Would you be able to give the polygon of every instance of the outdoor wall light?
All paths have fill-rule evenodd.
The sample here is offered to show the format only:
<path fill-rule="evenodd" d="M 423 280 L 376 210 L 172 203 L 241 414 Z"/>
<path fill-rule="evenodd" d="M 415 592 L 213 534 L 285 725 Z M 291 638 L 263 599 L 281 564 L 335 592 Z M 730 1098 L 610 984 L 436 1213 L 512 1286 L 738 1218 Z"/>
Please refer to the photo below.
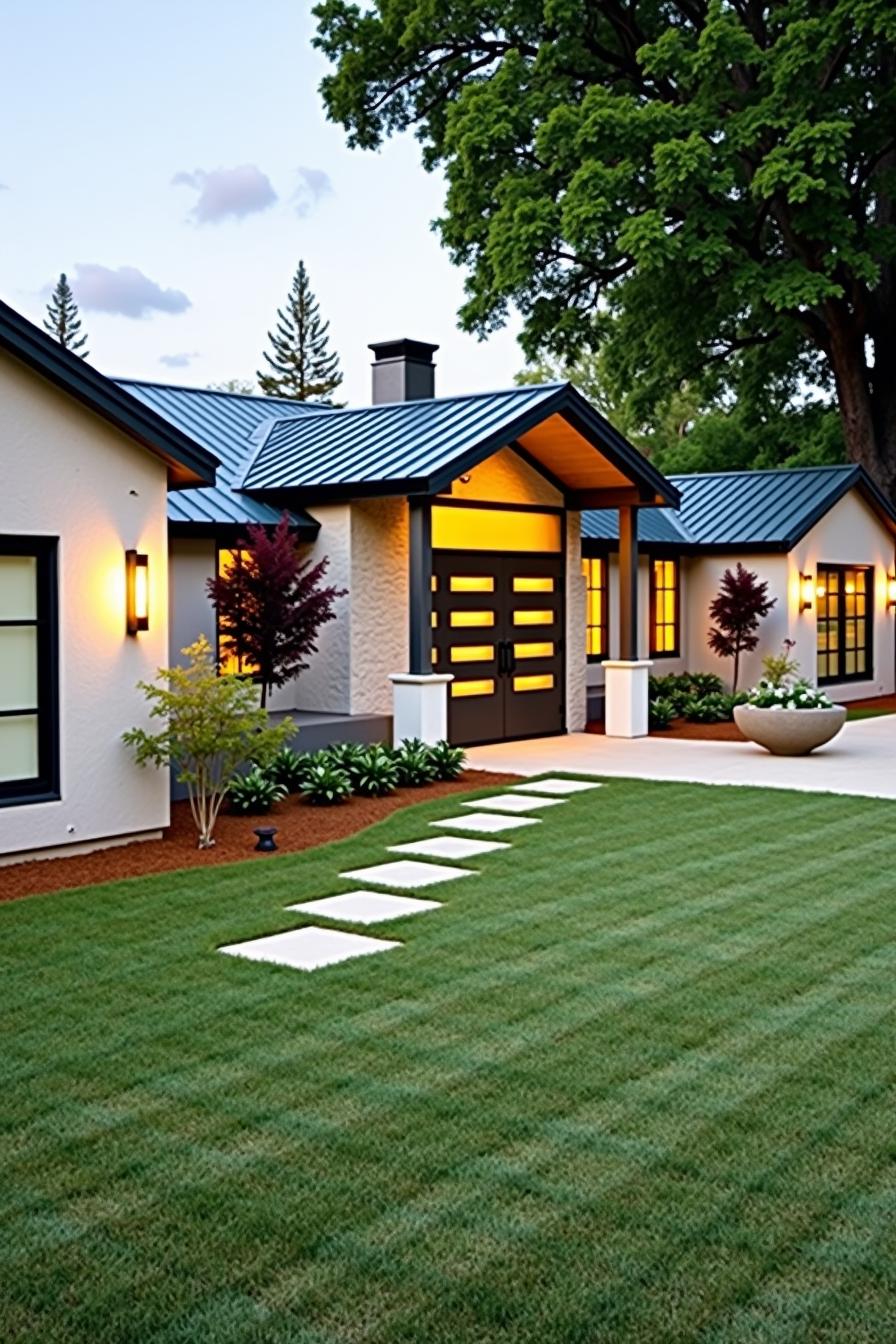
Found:
<path fill-rule="evenodd" d="M 892 573 L 887 576 L 887 608 L 890 612 L 896 609 L 896 573 Z"/>
<path fill-rule="evenodd" d="M 813 600 L 816 592 L 815 583 L 812 575 L 800 573 L 800 612 L 811 610 L 813 604 Z"/>
<path fill-rule="evenodd" d="M 131 549 L 125 551 L 126 569 L 126 627 L 128 635 L 135 635 L 140 631 L 146 631 L 149 627 L 148 598 L 148 556 Z"/>

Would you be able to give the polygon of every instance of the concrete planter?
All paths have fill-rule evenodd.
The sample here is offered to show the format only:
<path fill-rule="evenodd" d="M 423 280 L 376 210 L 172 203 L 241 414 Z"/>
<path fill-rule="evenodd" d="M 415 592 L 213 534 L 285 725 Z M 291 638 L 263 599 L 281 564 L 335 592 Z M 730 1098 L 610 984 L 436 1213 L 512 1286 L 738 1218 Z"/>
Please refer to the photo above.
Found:
<path fill-rule="evenodd" d="M 745 705 L 739 705 L 734 708 L 734 719 L 737 726 L 748 739 L 760 745 L 773 754 L 788 756 L 804 755 L 833 739 L 841 729 L 846 719 L 847 709 L 841 705 L 820 709 L 768 709 Z"/>

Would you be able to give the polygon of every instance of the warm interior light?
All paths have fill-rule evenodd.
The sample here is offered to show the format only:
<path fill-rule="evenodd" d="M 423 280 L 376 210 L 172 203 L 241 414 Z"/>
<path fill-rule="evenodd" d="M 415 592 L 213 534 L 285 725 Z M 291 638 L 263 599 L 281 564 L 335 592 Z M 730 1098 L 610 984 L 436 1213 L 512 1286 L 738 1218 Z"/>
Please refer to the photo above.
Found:
<path fill-rule="evenodd" d="M 450 626 L 455 627 L 492 627 L 495 623 L 495 612 L 490 610 L 455 610 L 450 613 Z"/>
<path fill-rule="evenodd" d="M 456 698 L 462 698 L 472 696 L 490 695 L 494 693 L 494 679 L 479 679 L 478 680 L 454 681 L 451 685 L 451 697 Z"/>
<path fill-rule="evenodd" d="M 554 685 L 554 678 L 552 674 L 542 674 L 538 675 L 522 675 L 513 677 L 513 689 L 517 692 L 525 692 L 552 689 Z"/>
<path fill-rule="evenodd" d="M 126 629 L 130 636 L 149 629 L 149 610 L 148 556 L 130 548 L 125 554 L 126 560 Z"/>
<path fill-rule="evenodd" d="M 815 582 L 812 575 L 806 574 L 800 574 L 800 590 L 801 594 L 800 607 L 800 611 L 806 611 L 811 609 L 815 595 Z"/>
<path fill-rule="evenodd" d="M 437 505 L 432 508 L 432 545 L 434 549 L 485 551 L 559 553 L 562 549 L 562 523 L 560 515 L 533 511 L 491 508 L 471 508 Z"/>
<path fill-rule="evenodd" d="M 887 581 L 887 602 L 888 610 L 896 609 L 896 573 L 888 574 Z"/>
<path fill-rule="evenodd" d="M 473 576 L 465 575 L 451 575 L 450 580 L 450 592 L 494 592 L 494 576 L 487 576 L 477 575 Z"/>
<path fill-rule="evenodd" d="M 554 620 L 554 612 L 550 610 L 522 609 L 515 609 L 513 613 L 513 625 L 552 625 Z"/>
<path fill-rule="evenodd" d="M 454 663 L 491 661 L 494 656 L 494 645 L 453 645 L 450 650 L 450 661 Z"/>
<path fill-rule="evenodd" d="M 513 576 L 513 592 L 554 592 L 554 580 L 550 577 Z"/>
<path fill-rule="evenodd" d="M 514 643 L 513 649 L 515 657 L 519 659 L 527 659 L 552 657 L 554 653 L 554 646 L 552 642 L 536 642 L 526 643 Z"/>
<path fill-rule="evenodd" d="M 825 597 L 827 591 L 826 586 L 823 582 L 819 582 L 816 586 L 816 593 L 817 597 L 821 599 Z"/>

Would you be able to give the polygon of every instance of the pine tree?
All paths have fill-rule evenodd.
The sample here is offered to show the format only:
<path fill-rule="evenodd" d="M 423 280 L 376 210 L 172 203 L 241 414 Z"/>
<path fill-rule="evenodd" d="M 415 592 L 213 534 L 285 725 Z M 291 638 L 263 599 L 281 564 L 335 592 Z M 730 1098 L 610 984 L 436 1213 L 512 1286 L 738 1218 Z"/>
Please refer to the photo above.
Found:
<path fill-rule="evenodd" d="M 263 354 L 272 372 L 257 372 L 260 389 L 266 394 L 336 406 L 330 396 L 343 381 L 337 354 L 329 352 L 328 323 L 321 321 L 317 300 L 311 290 L 304 262 L 300 260 L 285 307 L 278 310 L 276 331 L 268 333 L 273 352 Z"/>
<path fill-rule="evenodd" d="M 58 340 L 63 347 L 85 359 L 89 352 L 83 348 L 88 340 L 86 334 L 81 334 L 81 323 L 73 294 L 65 273 L 61 273 L 47 307 L 47 317 L 44 322 L 45 329 Z"/>

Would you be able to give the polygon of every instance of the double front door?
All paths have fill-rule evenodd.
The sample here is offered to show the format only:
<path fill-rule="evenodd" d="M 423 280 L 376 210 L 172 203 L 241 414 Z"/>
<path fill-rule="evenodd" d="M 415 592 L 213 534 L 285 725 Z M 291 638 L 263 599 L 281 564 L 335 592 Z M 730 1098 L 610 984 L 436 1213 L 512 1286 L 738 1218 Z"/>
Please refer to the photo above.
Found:
<path fill-rule="evenodd" d="M 561 732 L 563 725 L 564 693 L 563 604 L 563 562 L 560 556 L 522 555 L 518 557 L 483 553 L 440 551 L 434 553 L 433 596 L 433 670 L 450 673 L 448 723 L 450 740 L 461 745 Z"/>

